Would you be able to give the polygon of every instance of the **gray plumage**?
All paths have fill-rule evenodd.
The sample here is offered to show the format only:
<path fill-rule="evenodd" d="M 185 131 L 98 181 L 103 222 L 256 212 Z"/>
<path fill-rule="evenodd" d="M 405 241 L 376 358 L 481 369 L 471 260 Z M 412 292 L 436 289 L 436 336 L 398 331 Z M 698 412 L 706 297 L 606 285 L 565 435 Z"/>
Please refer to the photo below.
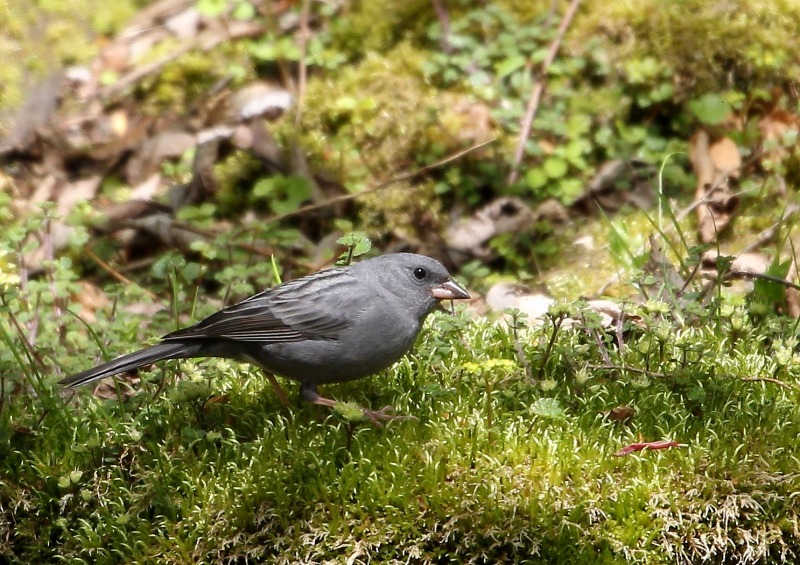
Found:
<path fill-rule="evenodd" d="M 330 405 L 316 393 L 316 385 L 353 380 L 373 374 L 389 366 L 410 350 L 427 315 L 444 299 L 460 299 L 470 297 L 452 278 L 444 266 L 436 260 L 416 254 L 397 253 L 362 261 L 350 266 L 330 269 L 273 287 L 212 315 L 193 326 L 167 334 L 159 344 L 118 358 L 60 381 L 64 386 L 77 387 L 113 375 L 135 369 L 160 360 L 205 357 L 223 357 L 256 364 L 268 372 L 301 382 L 301 395 L 305 400 Z"/>

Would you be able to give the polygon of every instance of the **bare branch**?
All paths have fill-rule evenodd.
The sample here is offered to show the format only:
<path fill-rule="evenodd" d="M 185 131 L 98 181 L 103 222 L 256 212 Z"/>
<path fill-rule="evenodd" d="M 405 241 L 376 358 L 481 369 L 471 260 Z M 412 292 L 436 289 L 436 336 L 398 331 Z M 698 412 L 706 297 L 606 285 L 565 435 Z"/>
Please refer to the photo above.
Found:
<path fill-rule="evenodd" d="M 555 58 L 564 36 L 582 0 L 572 0 L 560 23 L 556 36 L 551 44 L 546 57 L 542 64 L 539 74 L 539 79 L 533 84 L 525 115 L 521 123 L 520 135 L 514 155 L 511 171 L 507 180 L 507 185 L 513 184 L 518 178 L 520 165 L 524 151 L 525 145 L 530 135 L 531 126 L 536 114 L 544 87 L 544 79 L 549 68 Z"/>

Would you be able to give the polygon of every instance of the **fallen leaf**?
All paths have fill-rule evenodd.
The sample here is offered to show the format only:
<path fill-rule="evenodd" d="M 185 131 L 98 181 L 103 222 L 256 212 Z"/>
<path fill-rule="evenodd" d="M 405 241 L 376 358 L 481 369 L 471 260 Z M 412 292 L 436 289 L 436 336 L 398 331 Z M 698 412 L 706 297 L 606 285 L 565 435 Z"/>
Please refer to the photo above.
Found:
<path fill-rule="evenodd" d="M 690 138 L 690 157 L 697 179 L 695 200 L 702 203 L 697 207 L 698 225 L 701 242 L 708 243 L 716 241 L 718 235 L 729 223 L 739 203 L 739 198 L 732 193 L 729 180 L 740 175 L 741 157 L 737 146 L 729 137 L 723 137 L 713 141 L 705 130 L 700 130 Z"/>
<path fill-rule="evenodd" d="M 626 421 L 632 418 L 635 414 L 635 409 L 628 405 L 620 405 L 609 410 L 604 413 L 608 420 L 613 421 Z"/>
<path fill-rule="evenodd" d="M 79 316 L 84 320 L 90 323 L 94 323 L 97 321 L 96 314 L 97 311 L 110 308 L 111 302 L 105 292 L 99 287 L 85 280 L 81 280 L 78 284 L 81 292 L 71 294 L 71 303 Z M 75 308 L 76 304 L 79 308 Z"/>
<path fill-rule="evenodd" d="M 133 397 L 137 392 L 135 386 L 139 384 L 140 380 L 136 371 L 125 373 L 119 375 L 101 380 L 94 389 L 93 393 L 95 397 L 105 400 L 111 400 L 126 401 Z"/>
<path fill-rule="evenodd" d="M 630 444 L 617 451 L 614 455 L 618 457 L 624 456 L 634 452 L 650 449 L 651 450 L 660 450 L 675 447 L 688 447 L 688 444 L 682 444 L 675 441 L 671 441 L 663 440 L 665 441 L 647 442 L 639 442 Z"/>

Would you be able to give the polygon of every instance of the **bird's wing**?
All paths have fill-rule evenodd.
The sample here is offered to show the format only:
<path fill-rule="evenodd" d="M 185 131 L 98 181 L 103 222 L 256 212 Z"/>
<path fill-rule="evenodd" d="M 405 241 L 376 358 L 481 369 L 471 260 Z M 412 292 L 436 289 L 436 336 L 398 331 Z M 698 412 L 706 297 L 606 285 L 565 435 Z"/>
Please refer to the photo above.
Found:
<path fill-rule="evenodd" d="M 189 338 L 216 338 L 261 343 L 295 342 L 310 339 L 335 339 L 358 315 L 369 302 L 370 296 L 364 296 L 364 288 L 347 269 L 331 269 L 268 289 L 232 306 L 215 313 L 197 324 L 166 335 L 163 339 L 168 341 Z"/>

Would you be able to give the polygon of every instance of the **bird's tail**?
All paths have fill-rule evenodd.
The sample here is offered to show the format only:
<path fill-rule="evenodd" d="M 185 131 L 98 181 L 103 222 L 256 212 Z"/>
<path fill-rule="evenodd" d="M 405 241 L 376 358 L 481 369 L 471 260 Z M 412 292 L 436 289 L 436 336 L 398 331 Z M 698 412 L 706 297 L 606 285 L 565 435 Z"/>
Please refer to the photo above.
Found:
<path fill-rule="evenodd" d="M 75 388 L 120 373 L 145 366 L 160 360 L 193 357 L 201 347 L 200 343 L 163 342 L 142 350 L 127 354 L 93 368 L 76 374 L 59 381 L 59 384 L 71 388 Z"/>

